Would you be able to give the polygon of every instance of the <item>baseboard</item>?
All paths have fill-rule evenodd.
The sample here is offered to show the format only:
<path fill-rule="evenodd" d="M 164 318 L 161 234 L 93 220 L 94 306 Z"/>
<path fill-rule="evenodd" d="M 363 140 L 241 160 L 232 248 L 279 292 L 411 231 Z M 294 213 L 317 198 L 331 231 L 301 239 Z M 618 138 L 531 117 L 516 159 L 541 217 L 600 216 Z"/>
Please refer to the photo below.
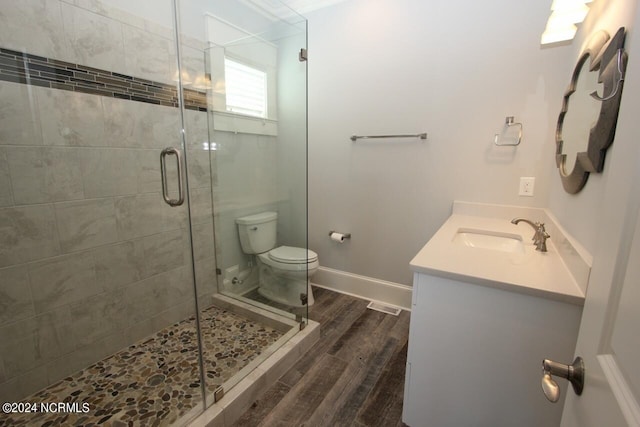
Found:
<path fill-rule="evenodd" d="M 412 294 L 412 287 L 406 285 L 390 282 L 346 272 L 325 267 L 320 267 L 311 279 L 312 285 L 368 300 L 371 300 L 398 307 L 407 310 L 411 310 Z"/>

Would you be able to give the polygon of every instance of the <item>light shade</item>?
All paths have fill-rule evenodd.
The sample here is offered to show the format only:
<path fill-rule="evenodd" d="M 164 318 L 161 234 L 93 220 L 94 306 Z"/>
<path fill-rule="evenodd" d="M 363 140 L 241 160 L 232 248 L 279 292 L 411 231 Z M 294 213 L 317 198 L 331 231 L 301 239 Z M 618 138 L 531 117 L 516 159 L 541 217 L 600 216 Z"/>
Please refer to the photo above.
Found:
<path fill-rule="evenodd" d="M 543 33 L 541 37 L 541 44 L 549 44 L 556 43 L 564 41 L 572 40 L 574 38 L 577 31 L 577 27 L 573 24 L 570 24 L 564 27 L 550 28 L 552 29 L 547 28 Z"/>
<path fill-rule="evenodd" d="M 576 24 L 581 23 L 586 17 L 589 11 L 589 7 L 585 4 L 591 2 L 591 0 L 553 0 L 551 7 L 551 14 L 547 22 L 546 28 L 541 37 L 541 44 L 548 44 L 571 40 L 575 37 L 577 30 Z"/>
<path fill-rule="evenodd" d="M 177 83 L 180 79 L 181 76 L 183 86 L 189 85 L 189 84 L 193 83 L 191 78 L 188 72 L 185 70 L 182 71 L 181 75 L 179 75 L 177 69 L 173 76 L 173 81 Z"/>
<path fill-rule="evenodd" d="M 557 3 L 560 0 L 554 0 L 552 7 L 552 14 L 550 19 L 555 15 L 557 19 L 561 19 L 566 22 L 577 23 L 581 23 L 586 17 L 590 9 L 583 1 L 579 1 L 573 0 L 569 1 L 565 0 L 561 0 Z"/>

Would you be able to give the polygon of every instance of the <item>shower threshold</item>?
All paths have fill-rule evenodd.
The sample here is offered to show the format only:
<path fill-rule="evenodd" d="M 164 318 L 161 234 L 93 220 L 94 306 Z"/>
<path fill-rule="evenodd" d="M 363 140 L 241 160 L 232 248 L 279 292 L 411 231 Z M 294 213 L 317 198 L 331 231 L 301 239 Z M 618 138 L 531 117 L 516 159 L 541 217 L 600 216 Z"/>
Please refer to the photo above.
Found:
<path fill-rule="evenodd" d="M 288 317 L 274 313 L 268 307 L 262 308 L 253 301 L 246 302 L 239 296 L 230 297 L 220 294 L 215 294 L 214 299 L 216 306 L 224 307 L 249 318 L 258 320 L 262 323 L 275 329 L 282 328 L 288 328 L 287 332 L 274 344 L 265 350 L 262 357 L 251 362 L 237 375 L 223 385 L 225 392 L 224 397 L 213 405 L 207 400 L 208 407 L 203 413 L 200 408 L 196 408 L 182 419 L 190 419 L 188 427 L 213 427 L 230 426 L 273 384 L 301 357 L 320 339 L 320 324 L 309 319 L 303 329 L 299 322 Z"/>
<path fill-rule="evenodd" d="M 298 344 L 303 341 L 296 322 L 274 314 L 255 309 L 222 296 L 215 296 L 213 306 L 201 311 L 201 334 L 203 342 L 206 399 L 209 406 L 203 413 L 197 351 L 196 329 L 194 316 L 173 324 L 61 380 L 21 400 L 25 402 L 51 403 L 55 402 L 78 403 L 78 411 L 16 414 L 0 419 L 0 426 L 67 425 L 109 425 L 116 426 L 139 425 L 207 425 L 214 421 L 216 425 L 225 425 L 218 416 L 230 419 L 230 408 L 240 414 L 254 401 L 245 393 L 252 390 L 251 382 L 258 380 L 262 387 L 272 371 L 267 368 L 283 365 L 283 360 L 301 355 Z M 222 400 L 212 405 L 214 392 L 221 387 L 226 393 Z"/>

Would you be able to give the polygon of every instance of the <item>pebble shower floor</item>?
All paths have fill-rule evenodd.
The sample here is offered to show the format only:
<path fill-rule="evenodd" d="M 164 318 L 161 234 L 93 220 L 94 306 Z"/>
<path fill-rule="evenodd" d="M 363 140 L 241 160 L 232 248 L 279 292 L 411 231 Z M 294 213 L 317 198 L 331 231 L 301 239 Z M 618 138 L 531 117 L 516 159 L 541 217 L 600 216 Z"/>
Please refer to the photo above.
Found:
<path fill-rule="evenodd" d="M 168 426 L 202 401 L 199 382 L 195 317 L 192 317 L 172 325 L 22 400 L 22 402 L 76 402 L 80 410 L 69 413 L 16 413 L 0 415 L 0 426 L 41 426 L 100 425 L 117 427 L 124 426 Z M 213 391 L 240 370 L 281 337 L 283 333 L 222 309 L 211 307 L 202 312 L 201 321 L 207 396 L 212 396 Z M 86 413 L 82 412 L 82 404 L 89 404 L 89 409 Z"/>

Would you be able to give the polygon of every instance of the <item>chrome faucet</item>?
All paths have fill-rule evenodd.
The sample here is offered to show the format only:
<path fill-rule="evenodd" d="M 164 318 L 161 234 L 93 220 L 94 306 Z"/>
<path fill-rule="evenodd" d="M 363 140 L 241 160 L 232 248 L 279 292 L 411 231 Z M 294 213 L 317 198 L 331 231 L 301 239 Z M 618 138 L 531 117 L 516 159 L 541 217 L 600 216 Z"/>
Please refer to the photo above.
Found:
<path fill-rule="evenodd" d="M 532 239 L 537 250 L 543 252 L 547 252 L 546 241 L 550 236 L 545 229 L 545 224 L 540 222 L 533 222 L 527 219 L 523 218 L 515 218 L 510 222 L 516 225 L 520 222 L 525 222 L 533 227 L 535 231 L 535 233 Z"/>

